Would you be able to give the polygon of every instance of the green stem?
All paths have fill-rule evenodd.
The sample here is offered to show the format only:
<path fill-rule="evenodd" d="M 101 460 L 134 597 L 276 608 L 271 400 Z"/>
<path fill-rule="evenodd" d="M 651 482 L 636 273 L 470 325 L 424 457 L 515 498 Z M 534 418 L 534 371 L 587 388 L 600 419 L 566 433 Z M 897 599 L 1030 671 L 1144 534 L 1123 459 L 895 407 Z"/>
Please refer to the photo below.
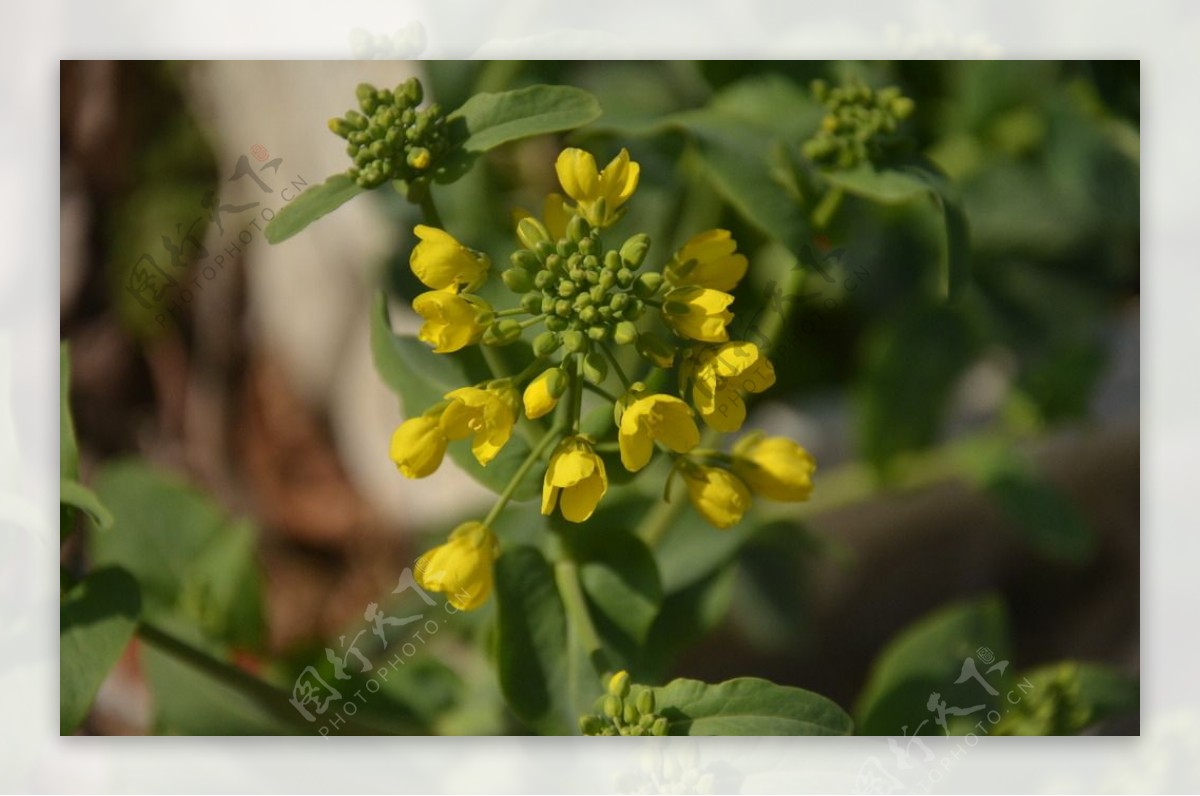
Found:
<path fill-rule="evenodd" d="M 626 375 L 618 362 L 616 357 L 607 345 L 600 345 L 600 349 L 610 362 L 619 379 L 627 391 L 632 385 L 632 383 Z"/>
<path fill-rule="evenodd" d="M 316 723 L 307 722 L 292 704 L 288 695 L 283 691 L 232 665 L 213 657 L 209 654 L 155 626 L 144 621 L 138 625 L 137 634 L 144 642 L 189 665 L 238 692 L 250 702 L 281 722 L 306 734 L 316 733 L 318 727 Z M 368 735 L 386 735 L 395 734 L 342 715 L 346 731 L 351 734 Z"/>
<path fill-rule="evenodd" d="M 570 427 L 574 435 L 579 433 L 581 419 L 583 386 L 586 380 L 583 375 L 583 356 L 577 357 L 578 365 L 575 372 L 571 374 L 571 393 L 570 404 L 571 422 Z"/>
<path fill-rule="evenodd" d="M 583 384 L 584 388 L 600 396 L 613 403 L 617 402 L 618 398 L 610 393 L 606 390 L 585 380 Z"/>
<path fill-rule="evenodd" d="M 497 317 L 507 317 L 519 315 L 528 314 L 528 311 L 518 306 L 517 308 L 513 308 L 497 311 L 493 314 Z"/>
<path fill-rule="evenodd" d="M 845 193 L 841 187 L 833 187 L 825 193 L 812 213 L 811 218 L 813 225 L 816 229 L 824 229 L 839 209 Z"/>
<path fill-rule="evenodd" d="M 554 567 L 556 583 L 566 611 L 569 626 L 578 634 L 579 640 L 597 674 L 604 678 L 611 673 L 601 642 L 589 614 L 582 588 L 577 564 L 568 557 L 556 562 Z"/>
<path fill-rule="evenodd" d="M 424 220 L 427 225 L 439 228 L 443 228 L 443 224 L 442 220 L 432 196 L 431 186 L 426 184 L 421 194 L 419 204 Z"/>
<path fill-rule="evenodd" d="M 483 521 L 484 525 L 491 526 L 503 510 L 522 481 L 547 448 L 563 430 L 561 426 L 556 426 L 548 432 L 534 445 L 526 458 L 518 468 Z"/>

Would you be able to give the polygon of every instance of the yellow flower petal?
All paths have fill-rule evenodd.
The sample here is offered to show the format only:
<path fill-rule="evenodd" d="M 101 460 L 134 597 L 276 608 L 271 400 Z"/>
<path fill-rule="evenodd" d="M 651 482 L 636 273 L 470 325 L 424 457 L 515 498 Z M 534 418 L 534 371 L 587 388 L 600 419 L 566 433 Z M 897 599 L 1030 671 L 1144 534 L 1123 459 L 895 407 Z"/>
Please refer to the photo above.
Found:
<path fill-rule="evenodd" d="M 560 372 L 557 368 L 549 368 L 530 382 L 523 393 L 523 405 L 526 416 L 530 419 L 536 419 L 544 416 L 554 410 L 559 400 L 551 391 L 551 382 L 555 379 L 561 379 Z"/>
<path fill-rule="evenodd" d="M 563 517 L 572 522 L 582 522 L 591 516 L 596 506 L 607 490 L 607 478 L 603 461 L 595 453 L 590 442 L 582 437 L 568 437 L 559 443 L 553 454 L 544 479 L 542 506 L 542 514 L 550 514 L 557 504 L 561 510 Z"/>
<path fill-rule="evenodd" d="M 452 391 L 444 396 L 450 403 L 441 414 L 440 427 L 449 440 L 458 440 L 473 435 L 472 451 L 479 464 L 486 467 L 509 440 L 516 421 L 516 391 L 508 381 L 499 380 L 491 383 L 485 388 L 467 387 Z"/>
<path fill-rule="evenodd" d="M 425 225 L 417 225 L 413 231 L 420 240 L 410 255 L 410 266 L 414 274 L 427 286 L 436 290 L 447 289 L 456 291 L 476 289 L 485 282 L 491 259 L 486 255 L 469 249 L 443 230 Z"/>
<path fill-rule="evenodd" d="M 435 353 L 451 353 L 478 342 L 488 326 L 479 322 L 481 317 L 490 312 L 490 307 L 482 298 L 468 294 L 458 294 L 450 290 L 435 290 L 418 295 L 413 302 L 413 309 L 426 320 L 418 333 L 418 338 L 434 347 Z"/>
<path fill-rule="evenodd" d="M 699 442 L 699 433 L 691 408 L 680 399 L 673 396 L 654 394 L 634 398 L 628 402 L 621 417 L 618 438 L 623 465 L 632 473 L 642 469 L 649 461 L 653 452 L 653 443 L 657 441 L 674 451 L 681 453 L 693 449 Z"/>
<path fill-rule="evenodd" d="M 666 323 L 681 337 L 706 342 L 724 342 L 728 340 L 727 325 L 735 316 L 726 309 L 733 301 L 733 296 L 720 291 L 694 286 L 685 286 L 672 289 L 664 298 L 662 315 Z"/>
<path fill-rule="evenodd" d="M 775 383 L 774 367 L 767 358 L 762 356 L 757 346 L 747 342 L 730 342 L 719 346 L 699 350 L 691 355 L 693 365 L 691 369 L 692 401 L 707 426 L 724 433 L 737 431 L 744 422 L 747 413 L 742 393 L 761 393 Z"/>
<path fill-rule="evenodd" d="M 446 450 L 447 440 L 441 431 L 437 417 L 421 416 L 405 420 L 393 433 L 390 444 L 390 456 L 402 474 L 408 478 L 424 478 L 436 471 L 442 462 Z"/>
<path fill-rule="evenodd" d="M 493 565 L 498 553 L 498 543 L 493 532 L 483 523 L 472 521 L 459 526 L 451 533 L 447 542 L 427 552 L 419 558 L 414 568 L 415 579 L 422 588 L 446 594 L 449 602 L 460 610 L 473 610 L 486 602 L 493 589 Z"/>
<path fill-rule="evenodd" d="M 733 469 L 753 492 L 773 500 L 785 502 L 797 502 L 807 500 L 812 492 L 812 477 L 817 467 L 812 456 L 796 442 L 783 437 L 764 438 L 762 434 L 754 434 L 740 440 L 733 450 Z"/>
<path fill-rule="evenodd" d="M 744 276 L 748 267 L 748 261 L 744 255 L 735 253 L 736 244 L 728 230 L 714 229 L 698 234 L 685 243 L 666 267 L 664 273 L 670 284 L 679 286 L 692 285 L 727 292 L 732 291 Z"/>
<path fill-rule="evenodd" d="M 602 228 L 610 225 L 621 217 L 622 207 L 635 192 L 640 174 L 640 165 L 630 160 L 628 150 L 623 149 L 602 171 L 598 170 L 594 157 L 586 151 L 575 148 L 569 148 L 561 152 L 556 162 L 556 172 L 565 193 L 576 202 L 578 212 L 593 226 Z"/>
<path fill-rule="evenodd" d="M 750 491 L 738 477 L 726 470 L 712 467 L 691 465 L 683 469 L 683 474 L 691 502 L 698 512 L 711 524 L 720 529 L 726 529 L 740 521 L 751 502 Z"/>

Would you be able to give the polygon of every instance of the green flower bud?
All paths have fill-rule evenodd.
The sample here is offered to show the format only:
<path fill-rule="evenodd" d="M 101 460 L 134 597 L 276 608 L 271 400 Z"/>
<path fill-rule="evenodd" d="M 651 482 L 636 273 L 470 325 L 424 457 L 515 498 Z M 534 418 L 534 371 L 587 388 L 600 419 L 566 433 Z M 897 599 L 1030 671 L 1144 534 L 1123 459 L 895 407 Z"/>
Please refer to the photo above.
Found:
<path fill-rule="evenodd" d="M 595 325 L 588 327 L 587 334 L 590 339 L 600 342 L 604 341 L 608 336 L 610 331 L 608 326 L 603 325 Z"/>
<path fill-rule="evenodd" d="M 432 160 L 432 156 L 428 149 L 421 147 L 410 149 L 405 160 L 411 168 L 418 170 L 423 170 L 429 167 Z"/>
<path fill-rule="evenodd" d="M 571 302 L 564 299 L 558 299 L 554 304 L 554 313 L 559 316 L 565 318 L 570 316 L 573 308 Z"/>
<path fill-rule="evenodd" d="M 582 309 L 593 305 L 594 301 L 589 292 L 582 292 L 575 296 L 574 305 L 577 309 Z"/>
<path fill-rule="evenodd" d="M 611 675 L 607 685 L 607 693 L 620 697 L 623 699 L 629 695 L 631 690 L 630 678 L 627 671 L 622 670 Z"/>
<path fill-rule="evenodd" d="M 613 335 L 613 341 L 620 345 L 625 345 L 636 341 L 638 334 L 636 327 L 631 321 L 621 321 L 616 326 Z"/>
<path fill-rule="evenodd" d="M 613 719 L 617 719 L 622 715 L 624 707 L 621 698 L 612 694 L 608 694 L 604 699 L 603 710 L 605 715 Z"/>
<path fill-rule="evenodd" d="M 511 268 L 502 272 L 501 278 L 505 285 L 512 291 L 516 293 L 526 293 L 533 285 L 533 280 L 528 271 L 518 268 Z"/>
<path fill-rule="evenodd" d="M 551 256 L 555 254 L 555 246 L 549 239 L 539 241 L 534 249 L 541 260 L 545 261 Z"/>
<path fill-rule="evenodd" d="M 599 735 L 602 729 L 602 722 L 598 717 L 591 715 L 580 716 L 579 723 L 579 727 L 582 734 L 586 736 L 595 736 Z"/>
<path fill-rule="evenodd" d="M 513 343 L 521 336 L 522 328 L 519 322 L 511 319 L 504 319 L 492 324 L 485 332 L 482 341 L 485 345 L 496 346 L 503 346 Z"/>
<path fill-rule="evenodd" d="M 556 242 L 555 250 L 561 257 L 566 258 L 575 253 L 576 249 L 573 243 L 568 240 L 560 240 Z"/>
<path fill-rule="evenodd" d="M 610 298 L 609 305 L 613 310 L 619 311 L 624 309 L 630 301 L 631 297 L 629 293 L 617 293 Z"/>
<path fill-rule="evenodd" d="M 396 89 L 396 94 L 401 95 L 412 106 L 419 105 L 423 99 L 423 87 L 419 80 L 415 77 L 411 77 Z"/>
<path fill-rule="evenodd" d="M 634 272 L 627 268 L 621 268 L 616 275 L 616 280 L 618 285 L 623 288 L 627 288 L 631 286 L 635 277 Z"/>
<path fill-rule="evenodd" d="M 354 128 L 346 120 L 339 117 L 335 117 L 328 120 L 329 129 L 335 134 L 344 139 L 348 139 L 350 135 L 354 132 Z"/>
<path fill-rule="evenodd" d="M 594 238 L 589 237 L 585 237 L 578 241 L 578 250 L 583 255 L 592 255 L 596 250 L 598 244 Z"/>
<path fill-rule="evenodd" d="M 626 320 L 635 321 L 641 317 L 645 308 L 645 304 L 639 299 L 635 298 L 626 306 L 622 314 Z"/>
<path fill-rule="evenodd" d="M 648 299 L 653 297 L 659 290 L 663 284 L 664 278 L 662 274 L 653 272 L 648 272 L 638 276 L 633 285 L 633 291 L 636 296 L 643 299 Z"/>
<path fill-rule="evenodd" d="M 567 237 L 573 242 L 580 243 L 590 235 L 591 229 L 586 219 L 579 215 L 573 215 L 568 224 L 566 230 Z"/>
<path fill-rule="evenodd" d="M 589 255 L 583 256 L 582 265 L 583 268 L 589 271 L 595 270 L 599 268 L 600 262 L 595 255 Z"/>
<path fill-rule="evenodd" d="M 373 113 L 378 105 L 375 88 L 369 84 L 365 83 L 360 83 L 356 88 L 356 96 L 359 102 L 360 107 L 364 113 Z"/>
<path fill-rule="evenodd" d="M 558 295 L 564 298 L 569 298 L 575 295 L 577 289 L 575 283 L 569 280 L 564 280 L 558 283 L 557 289 Z"/>
<path fill-rule="evenodd" d="M 588 306 L 581 309 L 579 313 L 579 317 L 582 322 L 586 324 L 590 324 L 595 323 L 599 316 L 596 308 L 592 306 Z"/>
<path fill-rule="evenodd" d="M 539 290 L 546 290 L 552 287 L 556 281 L 556 277 L 550 270 L 542 270 L 536 272 L 533 277 L 533 284 Z"/>
<path fill-rule="evenodd" d="M 602 291 L 606 292 L 616 283 L 617 279 L 613 271 L 609 270 L 605 270 L 599 277 L 598 286 Z"/>
<path fill-rule="evenodd" d="M 668 735 L 668 723 L 666 717 L 660 717 L 654 721 L 651 730 L 651 735 L 662 737 Z"/>
<path fill-rule="evenodd" d="M 584 278 L 586 283 L 590 285 L 594 285 L 598 284 L 600 274 L 596 271 L 585 271 Z"/>
<path fill-rule="evenodd" d="M 545 259 L 545 265 L 546 269 L 560 274 L 563 268 L 564 260 L 556 253 L 550 253 Z"/>
<path fill-rule="evenodd" d="M 889 109 L 894 116 L 900 120 L 906 119 L 912 114 L 915 109 L 915 103 L 911 98 L 905 97 L 898 97 L 891 102 Z"/>
<path fill-rule="evenodd" d="M 640 718 L 640 714 L 636 706 L 632 703 L 626 702 L 623 707 L 623 713 L 622 718 L 627 725 L 636 725 Z"/>
<path fill-rule="evenodd" d="M 569 324 L 567 320 L 556 315 L 551 315 L 544 320 L 545 327 L 549 330 L 557 332 L 561 332 L 567 329 Z"/>
<path fill-rule="evenodd" d="M 638 233 L 627 240 L 620 249 L 620 258 L 626 267 L 635 270 L 640 267 L 650 246 L 650 237 L 643 233 Z"/>
<path fill-rule="evenodd" d="M 510 263 L 515 267 L 522 268 L 531 272 L 536 271 L 540 268 L 541 264 L 535 253 L 525 248 L 521 248 L 513 252 L 510 256 Z"/>
<path fill-rule="evenodd" d="M 646 688 L 639 693 L 636 699 L 636 704 L 640 712 L 644 714 L 653 714 L 655 707 L 655 700 L 654 695 L 651 689 Z"/>
<path fill-rule="evenodd" d="M 549 234 L 541 222 L 530 216 L 521 219 L 517 225 L 517 237 L 525 248 L 541 252 L 541 245 L 549 242 Z"/>
<path fill-rule="evenodd" d="M 614 251 L 609 251 L 604 254 L 603 264 L 605 269 L 615 272 L 621 268 L 622 264 L 621 258 L 618 252 Z"/>
<path fill-rule="evenodd" d="M 568 275 L 571 280 L 578 283 L 579 282 L 586 281 L 586 273 L 581 267 L 573 267 L 568 271 Z"/>
<path fill-rule="evenodd" d="M 520 306 L 527 312 L 533 314 L 537 314 L 540 310 L 544 296 L 540 292 L 534 291 L 530 291 L 520 298 Z"/>
<path fill-rule="evenodd" d="M 565 350 L 570 353 L 577 353 L 582 351 L 587 347 L 587 342 L 583 333 L 577 330 L 570 330 L 562 333 L 562 340 Z"/>
<path fill-rule="evenodd" d="M 545 357 L 554 353 L 561 346 L 561 340 L 558 334 L 552 331 L 545 331 L 536 336 L 532 344 L 533 351 L 537 357 Z"/>

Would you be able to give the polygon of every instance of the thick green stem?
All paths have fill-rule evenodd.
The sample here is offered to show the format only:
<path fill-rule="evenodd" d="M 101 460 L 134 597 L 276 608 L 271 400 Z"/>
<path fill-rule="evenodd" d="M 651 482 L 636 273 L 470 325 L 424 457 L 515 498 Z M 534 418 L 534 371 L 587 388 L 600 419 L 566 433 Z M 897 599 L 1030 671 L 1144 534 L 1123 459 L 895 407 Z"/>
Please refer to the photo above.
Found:
<path fill-rule="evenodd" d="M 424 220 L 427 225 L 439 228 L 443 228 L 443 224 L 442 220 L 432 196 L 431 186 L 426 184 L 421 193 L 419 204 Z"/>
<path fill-rule="evenodd" d="M 597 674 L 603 678 L 611 673 L 601 642 L 590 617 L 579 577 L 578 565 L 572 559 L 561 559 L 555 563 L 555 580 L 566 612 L 569 625 L 577 635 L 580 642 Z"/>
<path fill-rule="evenodd" d="M 146 643 L 193 667 L 239 693 L 250 702 L 281 722 L 306 734 L 315 733 L 318 728 L 315 723 L 309 723 L 300 715 L 285 692 L 232 665 L 217 659 L 188 643 L 149 623 L 143 622 L 138 626 L 137 635 Z M 390 735 L 394 733 L 366 724 L 359 720 L 342 716 L 346 733 L 361 735 Z"/>
<path fill-rule="evenodd" d="M 529 454 L 516 471 L 483 521 L 484 525 L 491 526 L 503 510 L 522 481 L 547 448 L 563 430 L 561 426 L 555 426 L 538 441 L 532 448 Z"/>

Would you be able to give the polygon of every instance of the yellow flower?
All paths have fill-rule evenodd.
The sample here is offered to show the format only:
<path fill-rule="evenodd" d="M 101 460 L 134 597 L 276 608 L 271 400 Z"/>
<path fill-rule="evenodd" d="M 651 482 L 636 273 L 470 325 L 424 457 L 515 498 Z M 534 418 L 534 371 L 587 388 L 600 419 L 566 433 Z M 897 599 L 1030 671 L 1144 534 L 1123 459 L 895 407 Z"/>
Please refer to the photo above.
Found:
<path fill-rule="evenodd" d="M 572 522 L 581 523 L 588 519 L 607 490 L 607 479 L 603 461 L 596 455 L 590 442 L 584 437 L 575 436 L 565 438 L 554 451 L 545 475 L 541 511 L 545 515 L 551 514 L 556 505 L 560 505 L 563 517 Z"/>
<path fill-rule="evenodd" d="M 537 419 L 553 411 L 564 391 L 565 381 L 560 368 L 554 367 L 546 370 L 534 379 L 526 388 L 523 395 L 523 403 L 526 416 L 530 419 Z"/>
<path fill-rule="evenodd" d="M 428 551 L 419 558 L 414 568 L 415 579 L 422 588 L 446 594 L 449 602 L 460 610 L 473 610 L 485 604 L 493 588 L 493 564 L 498 554 L 498 543 L 494 533 L 480 521 L 470 521 L 458 526 L 450 535 L 447 542 Z"/>
<path fill-rule="evenodd" d="M 490 258 L 485 254 L 474 251 L 464 246 L 448 233 L 443 230 L 425 225 L 418 225 L 413 229 L 420 241 L 413 249 L 410 259 L 411 269 L 421 282 L 435 290 L 470 291 L 476 289 L 485 282 L 490 265 Z"/>
<path fill-rule="evenodd" d="M 449 440 L 459 440 L 473 434 L 472 445 L 473 455 L 482 466 L 486 466 L 495 457 L 510 438 L 516 419 L 518 400 L 517 392 L 507 380 L 498 380 L 488 384 L 486 388 L 466 387 L 454 390 L 444 396 L 450 403 L 441 414 L 440 428 Z"/>
<path fill-rule="evenodd" d="M 413 309 L 424 318 L 425 322 L 418 333 L 419 339 L 434 346 L 434 353 L 446 353 L 456 351 L 479 341 L 488 325 L 480 320 L 486 320 L 491 311 L 490 306 L 478 296 L 456 293 L 450 290 L 435 290 L 418 295 L 413 302 Z"/>
<path fill-rule="evenodd" d="M 619 431 L 619 444 L 622 462 L 626 469 L 632 472 L 640 470 L 650 461 L 654 448 L 654 442 L 658 441 L 677 453 L 685 453 L 699 444 L 699 433 L 691 407 L 679 398 L 660 394 L 654 394 L 635 398 L 627 404 L 621 416 Z"/>
<path fill-rule="evenodd" d="M 543 205 L 543 218 L 544 226 L 551 240 L 555 241 L 565 238 L 567 225 L 571 218 L 572 213 L 565 203 L 564 197 L 557 193 L 551 193 L 546 196 Z M 514 227 L 524 218 L 533 217 L 532 214 L 519 208 L 513 211 L 513 221 Z"/>
<path fill-rule="evenodd" d="M 414 479 L 427 477 L 438 469 L 446 452 L 447 439 L 440 427 L 439 420 L 436 414 L 428 414 L 409 419 L 400 424 L 392 435 L 390 446 L 390 455 L 399 470 L 405 477 Z"/>
<path fill-rule="evenodd" d="M 681 391 L 685 391 L 688 382 L 692 382 L 692 401 L 706 424 L 715 430 L 726 433 L 740 430 L 746 416 L 746 407 L 741 392 L 761 393 L 775 383 L 775 371 L 769 360 L 762 356 L 755 344 L 746 342 L 731 342 L 715 347 L 707 347 L 694 351 L 682 364 L 680 370 Z"/>
<path fill-rule="evenodd" d="M 733 448 L 733 470 L 755 493 L 773 500 L 785 502 L 797 502 L 807 500 L 812 490 L 812 476 L 816 469 L 816 463 L 812 456 L 796 442 L 784 437 L 765 437 L 761 432 L 745 436 Z"/>
<path fill-rule="evenodd" d="M 734 299 L 731 295 L 717 290 L 695 286 L 685 286 L 673 289 L 665 296 L 662 315 L 665 321 L 679 336 L 699 341 L 716 343 L 728 341 L 727 324 L 735 317 L 727 309 Z"/>
<path fill-rule="evenodd" d="M 712 229 L 694 236 L 676 252 L 673 259 L 665 268 L 664 273 L 669 283 L 676 286 L 692 285 L 727 292 L 732 291 L 745 274 L 748 266 L 747 258 L 736 251 L 737 245 L 728 230 Z"/>
<path fill-rule="evenodd" d="M 735 475 L 727 470 L 688 463 L 681 468 L 692 504 L 709 523 L 720 529 L 726 529 L 740 521 L 751 502 L 751 495 L 746 485 Z"/>
<path fill-rule="evenodd" d="M 594 227 L 606 227 L 618 220 L 622 214 L 620 208 L 633 194 L 637 186 L 640 170 L 639 164 L 630 160 L 629 152 L 624 148 L 602 171 L 598 171 L 595 159 L 589 152 L 576 148 L 569 148 L 560 153 L 555 166 L 558 177 L 566 194 L 578 204 L 579 213 Z"/>

